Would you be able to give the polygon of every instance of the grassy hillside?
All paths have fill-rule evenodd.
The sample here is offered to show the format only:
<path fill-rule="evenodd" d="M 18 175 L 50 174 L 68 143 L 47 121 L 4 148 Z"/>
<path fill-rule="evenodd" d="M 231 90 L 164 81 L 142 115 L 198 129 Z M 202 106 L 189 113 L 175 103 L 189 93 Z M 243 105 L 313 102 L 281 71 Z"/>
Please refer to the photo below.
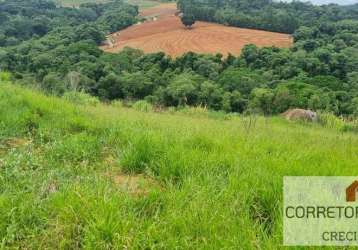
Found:
<path fill-rule="evenodd" d="M 242 118 L 202 112 L 172 113 L 142 112 L 113 105 L 75 105 L 57 98 L 44 96 L 37 92 L 2 83 L 0 89 L 0 237 L 2 248 L 51 249 L 87 248 L 94 249 L 152 248 L 157 249 L 238 249 L 277 249 L 282 241 L 282 177 L 286 175 L 358 175 L 356 165 L 358 161 L 358 134 L 343 133 L 315 125 L 307 125 L 288 122 L 278 118 Z"/>

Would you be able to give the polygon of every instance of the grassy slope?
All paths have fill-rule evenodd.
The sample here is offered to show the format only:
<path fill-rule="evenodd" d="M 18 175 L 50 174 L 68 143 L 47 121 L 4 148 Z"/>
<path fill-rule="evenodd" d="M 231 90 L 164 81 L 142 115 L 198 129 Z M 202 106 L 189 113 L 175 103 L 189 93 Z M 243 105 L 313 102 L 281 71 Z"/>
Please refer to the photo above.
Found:
<path fill-rule="evenodd" d="M 221 117 L 211 118 L 201 115 L 143 113 L 128 109 L 100 105 L 96 107 L 76 106 L 56 98 L 44 96 L 36 92 L 4 84 L 0 84 L 0 236 L 2 247 L 25 247 L 29 249 L 48 248 L 73 248 L 106 249 L 139 248 L 184 249 L 253 248 L 276 249 L 281 244 L 282 232 L 281 221 L 282 175 L 358 175 L 356 164 L 358 160 L 358 135 L 344 134 L 312 125 L 303 125 L 286 122 L 279 118 L 259 119 L 250 124 L 248 118 L 232 118 L 226 121 Z M 137 172 L 138 186 L 130 187 L 120 180 L 128 174 Z"/>

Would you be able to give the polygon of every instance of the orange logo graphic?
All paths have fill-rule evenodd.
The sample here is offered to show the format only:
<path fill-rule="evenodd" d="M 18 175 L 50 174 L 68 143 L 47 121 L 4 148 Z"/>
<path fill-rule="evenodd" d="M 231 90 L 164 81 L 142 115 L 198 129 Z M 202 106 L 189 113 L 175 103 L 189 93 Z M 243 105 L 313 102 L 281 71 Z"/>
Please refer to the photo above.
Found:
<path fill-rule="evenodd" d="M 351 185 L 346 188 L 346 201 L 349 202 L 355 202 L 356 200 L 358 188 L 358 181 L 356 181 L 358 180 L 354 181 Z"/>

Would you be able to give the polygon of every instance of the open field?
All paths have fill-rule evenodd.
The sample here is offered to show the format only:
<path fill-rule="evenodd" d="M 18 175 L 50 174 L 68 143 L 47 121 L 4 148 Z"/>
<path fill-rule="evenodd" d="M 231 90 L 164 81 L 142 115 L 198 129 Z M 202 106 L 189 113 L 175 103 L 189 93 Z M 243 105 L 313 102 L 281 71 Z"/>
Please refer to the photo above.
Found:
<path fill-rule="evenodd" d="M 147 8 L 141 11 L 140 16 L 145 17 L 157 17 L 158 19 L 169 16 L 172 16 L 177 12 L 176 3 L 163 3 L 161 4 L 160 4 L 151 8 Z"/>
<path fill-rule="evenodd" d="M 145 9 L 154 7 L 158 5 L 160 5 L 160 1 L 142 0 L 126 0 L 126 2 L 131 3 L 129 4 L 135 5 L 139 7 L 139 10 L 145 10 Z"/>
<path fill-rule="evenodd" d="M 116 52 L 127 46 L 140 49 L 148 53 L 162 51 L 173 56 L 178 56 L 189 51 L 200 53 L 208 53 L 212 54 L 219 53 L 226 55 L 230 53 L 235 55 L 239 55 L 243 47 L 248 44 L 255 44 L 260 47 L 270 46 L 285 47 L 290 47 L 293 42 L 290 35 L 256 30 L 244 29 L 233 27 L 229 27 L 217 24 L 204 22 L 196 22 L 192 29 L 186 29 L 182 24 L 179 17 L 175 16 L 176 8 L 176 4 L 163 4 L 150 9 L 147 9 L 141 13 L 141 16 L 152 17 L 149 21 L 132 26 L 126 29 L 111 35 L 112 44 L 101 48 L 108 52 Z"/>
<path fill-rule="evenodd" d="M 288 122 L 278 117 L 268 118 L 239 117 L 191 109 L 185 112 L 147 113 L 114 105 L 104 105 L 74 104 L 58 98 L 45 96 L 35 91 L 0 83 L 0 235 L 2 248 L 17 249 L 250 249 L 278 249 L 282 241 L 282 177 L 286 175 L 357 175 L 358 149 L 358 134 L 344 133 L 312 124 L 301 124 Z"/>

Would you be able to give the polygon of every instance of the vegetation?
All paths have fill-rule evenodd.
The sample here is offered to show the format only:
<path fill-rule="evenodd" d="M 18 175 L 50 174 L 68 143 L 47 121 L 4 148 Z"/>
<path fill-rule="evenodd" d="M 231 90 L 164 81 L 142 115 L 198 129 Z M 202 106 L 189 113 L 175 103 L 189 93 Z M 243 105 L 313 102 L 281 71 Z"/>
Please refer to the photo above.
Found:
<path fill-rule="evenodd" d="M 55 2 L 59 5 L 66 7 L 77 7 L 83 5 L 83 4 L 94 3 L 100 4 L 101 3 L 107 3 L 111 1 L 112 0 L 56 0 Z M 148 0 L 124 0 L 124 2 L 125 2 L 132 5 L 138 6 L 139 9 L 144 9 L 156 6 L 157 5 L 161 3 L 159 2 L 166 2 L 163 0 L 164 1 Z"/>
<path fill-rule="evenodd" d="M 14 80 L 24 84 L 37 86 L 49 93 L 61 95 L 68 91 L 83 91 L 104 100 L 124 99 L 145 100 L 155 106 L 166 106 L 201 105 L 210 109 L 231 112 L 244 112 L 268 114 L 280 113 L 291 107 L 299 107 L 332 112 L 337 115 L 356 115 L 358 111 L 357 105 L 358 87 L 358 42 L 357 33 L 358 21 L 353 11 L 348 15 L 348 10 L 336 9 L 353 19 L 321 23 L 308 27 L 302 26 L 294 32 L 295 45 L 290 49 L 264 48 L 260 49 L 252 45 L 245 47 L 240 57 L 230 56 L 224 59 L 219 55 L 212 56 L 189 53 L 173 60 L 162 53 L 145 55 L 140 51 L 127 49 L 118 54 L 108 54 L 98 49 L 97 45 L 101 43 L 108 32 L 117 31 L 136 22 L 137 8 L 119 1 L 110 2 L 103 4 L 85 4 L 76 9 L 57 7 L 51 2 L 35 0 L 27 1 L 19 0 L 15 2 L 8 0 L 0 3 L 1 15 L 4 22 L 0 29 L 0 63 L 0 69 L 13 72 Z M 331 7 L 321 7 L 329 15 Z M 289 6 L 307 6 L 295 3 Z"/>
<path fill-rule="evenodd" d="M 264 6 L 259 13 L 252 10 L 259 1 L 241 1 L 226 3 L 224 8 L 215 9 L 214 18 L 219 21 L 220 13 L 229 13 L 227 9 L 257 18 L 256 27 L 267 22 L 266 15 L 277 18 L 288 13 L 294 15 L 298 26 L 288 26 L 287 31 L 294 31 L 295 45 L 290 49 L 245 47 L 240 57 L 189 53 L 174 59 L 162 53 L 148 54 L 129 48 L 117 54 L 107 54 L 98 48 L 108 33 L 122 29 L 137 22 L 138 8 L 119 0 L 102 3 L 86 3 L 74 8 L 61 7 L 49 0 L 2 0 L 0 7 L 0 249 L 237 249 L 278 249 L 282 243 L 282 177 L 288 175 L 357 175 L 358 121 L 354 116 L 358 116 L 358 21 L 354 7 L 343 9 L 334 5 L 301 10 L 309 5 L 297 3 L 287 4 L 260 1 Z M 310 108 L 321 112 L 317 123 L 310 124 L 289 122 L 282 118 L 250 115 L 256 113 L 267 115 L 281 112 L 291 107 Z M 212 1 L 203 7 L 192 1 L 194 19 L 206 20 L 197 11 L 212 11 Z M 284 18 L 272 23 L 272 29 L 277 29 Z M 246 116 L 227 112 L 246 112 Z"/>
<path fill-rule="evenodd" d="M 194 9 L 193 1 L 189 0 L 186 3 L 185 8 L 186 9 L 181 12 L 183 12 L 181 16 L 181 20 L 184 25 L 189 28 L 196 22 L 195 17 L 193 9 Z"/>
<path fill-rule="evenodd" d="M 282 243 L 282 177 L 286 175 L 356 175 L 358 136 L 349 132 L 341 133 L 336 127 L 324 128 L 316 124 L 302 124 L 288 122 L 280 118 L 242 117 L 189 108 L 181 112 L 162 113 L 140 112 L 133 109 L 109 105 L 75 104 L 53 97 L 46 97 L 38 92 L 0 82 L 0 235 L 2 248 L 53 249 L 61 248 L 70 249 L 86 248 L 91 249 L 152 249 L 156 248 L 169 249 L 226 249 L 240 247 L 244 249 L 277 249 Z M 147 106 L 143 103 L 135 106 Z"/>
<path fill-rule="evenodd" d="M 81 5 L 81 4 L 92 3 L 102 3 L 109 2 L 109 0 L 55 0 L 56 3 L 63 6 L 70 7 L 77 7 Z"/>
<path fill-rule="evenodd" d="M 190 14 L 186 13 L 181 16 L 181 20 L 184 25 L 189 28 L 195 23 L 195 18 L 193 14 Z"/>
<path fill-rule="evenodd" d="M 162 2 L 166 2 L 165 0 L 161 1 L 153 0 L 127 0 L 126 2 L 132 5 L 138 6 L 139 10 L 141 10 L 157 6 L 158 5 Z"/>
<path fill-rule="evenodd" d="M 138 13 L 137 8 L 119 1 L 116 1 L 105 4 L 85 4 L 78 8 L 73 8 L 57 7 L 54 2 L 37 0 L 19 0 L 15 1 L 8 0 L 0 2 L 1 13 L 0 18 L 2 24 L 0 28 L 0 46 L 7 47 L 16 50 L 24 50 L 25 53 L 32 49 L 36 48 L 36 51 L 43 52 L 43 50 L 54 50 L 59 47 L 68 45 L 79 41 L 88 43 L 92 41 L 98 44 L 104 40 L 104 35 L 108 32 L 112 32 L 127 27 L 135 22 L 135 17 Z M 53 42 L 50 39 L 59 40 L 57 43 L 49 45 L 45 43 Z M 7 53 L 1 50 L 1 54 Z"/>
<path fill-rule="evenodd" d="M 262 0 L 235 0 L 237 1 L 225 0 L 216 1 L 208 0 L 178 0 L 178 7 L 184 13 L 189 12 L 194 15 L 196 19 L 212 22 L 216 22 L 232 26 L 236 26 L 246 28 L 251 28 L 284 33 L 293 33 L 299 28 L 303 26 L 312 27 L 316 25 L 320 25 L 325 26 L 325 23 L 337 22 L 346 19 L 357 19 L 358 15 L 358 4 L 351 6 L 341 6 L 333 4 L 320 6 L 316 6 L 307 1 L 284 1 Z"/>

